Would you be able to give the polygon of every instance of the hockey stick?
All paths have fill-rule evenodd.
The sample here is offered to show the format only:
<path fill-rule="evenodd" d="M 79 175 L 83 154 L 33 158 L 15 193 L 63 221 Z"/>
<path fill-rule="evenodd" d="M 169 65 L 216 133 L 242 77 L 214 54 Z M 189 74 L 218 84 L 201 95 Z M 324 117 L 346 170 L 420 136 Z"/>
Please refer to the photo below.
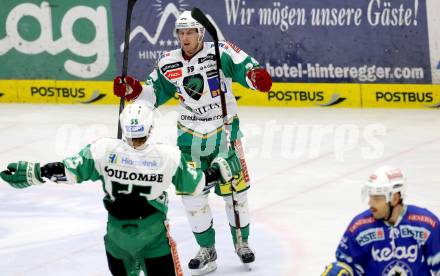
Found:
<path fill-rule="evenodd" d="M 125 30 L 124 45 L 123 53 L 122 74 L 122 80 L 123 82 L 126 75 L 127 75 L 128 65 L 129 42 L 129 40 L 131 20 L 133 8 L 137 0 L 128 0 L 126 16 Z M 120 97 L 119 109 L 119 113 L 120 115 L 123 109 L 124 109 L 125 101 L 125 96 Z M 118 118 L 118 128 L 117 137 L 119 140 L 122 136 L 122 129 L 121 129 L 119 117 Z"/>
<path fill-rule="evenodd" d="M 184 276 L 182 268 L 180 262 L 180 260 L 177 249 L 177 245 L 173 238 L 171 236 L 170 232 L 169 223 L 167 219 L 166 221 L 165 219 L 164 224 L 166 228 L 166 233 L 169 243 L 171 250 L 172 257 L 175 269 L 175 272 L 176 276 Z"/>
<path fill-rule="evenodd" d="M 217 31 L 215 27 L 200 9 L 194 8 L 191 12 L 192 17 L 205 27 L 205 28 L 212 37 L 214 42 L 215 48 L 216 65 L 216 69 L 220 91 L 220 96 L 222 112 L 223 122 L 225 130 L 227 146 L 229 150 L 232 147 L 231 142 L 230 132 L 231 126 L 228 120 L 228 118 L 225 93 L 222 89 L 221 77 L 220 75 L 221 63 L 219 45 L 219 41 Z M 232 198 L 234 217 L 236 228 L 235 230 L 237 242 L 237 246 L 236 250 L 240 249 L 243 245 L 243 239 L 241 234 L 241 230 L 240 218 L 238 210 L 238 204 L 236 200 L 237 193 L 234 181 L 231 185 Z"/>

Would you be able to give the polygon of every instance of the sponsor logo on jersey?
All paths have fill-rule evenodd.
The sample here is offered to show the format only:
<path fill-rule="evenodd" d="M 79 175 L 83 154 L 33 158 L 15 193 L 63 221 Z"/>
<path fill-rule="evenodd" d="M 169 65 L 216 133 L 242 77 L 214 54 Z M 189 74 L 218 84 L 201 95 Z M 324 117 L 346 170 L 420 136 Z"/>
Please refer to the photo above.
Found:
<path fill-rule="evenodd" d="M 183 63 L 181 62 L 174 62 L 176 63 L 167 64 L 161 67 L 161 72 L 164 73 L 170 70 L 171 70 L 183 67 Z"/>
<path fill-rule="evenodd" d="M 221 93 L 219 84 L 218 77 L 216 70 L 214 70 L 206 72 L 207 77 L 207 81 L 210 89 L 211 95 L 214 98 L 220 95 L 220 93 Z"/>
<path fill-rule="evenodd" d="M 188 167 L 194 169 L 198 168 L 197 167 L 197 165 L 196 161 L 188 161 L 187 164 Z"/>
<path fill-rule="evenodd" d="M 390 92 L 376 91 L 375 96 L 377 102 L 410 102 L 431 103 L 433 100 L 433 93 L 431 92 L 394 92 L 396 91 Z"/>
<path fill-rule="evenodd" d="M 108 177 L 126 180 L 135 181 L 157 182 L 161 183 L 162 181 L 163 183 L 163 174 L 144 174 L 136 172 L 129 172 L 121 170 L 109 168 L 107 165 L 104 169 Z"/>
<path fill-rule="evenodd" d="M 403 259 L 407 260 L 412 263 L 413 263 L 417 260 L 418 254 L 418 247 L 417 243 L 409 246 L 398 246 L 394 248 L 388 247 L 382 247 L 384 248 L 376 249 L 373 244 L 371 251 L 371 255 L 373 259 L 374 260 L 378 262 L 386 262 L 391 260 L 392 259 Z"/>
<path fill-rule="evenodd" d="M 108 162 L 111 164 L 126 166 L 133 167 L 143 167 L 151 169 L 157 169 L 161 167 L 161 165 L 160 167 L 161 162 L 159 158 L 137 159 L 135 159 L 129 156 L 125 155 L 118 155 L 114 153 L 110 153 L 109 155 Z"/>
<path fill-rule="evenodd" d="M 352 233 L 354 233 L 356 229 L 363 225 L 370 224 L 374 223 L 375 220 L 373 216 L 366 218 L 362 218 L 357 220 L 349 227 L 349 231 Z"/>
<path fill-rule="evenodd" d="M 139 166 L 154 169 L 156 169 L 160 167 L 160 160 L 158 159 L 151 159 L 151 158 L 147 160 L 143 159 L 137 160 L 131 158 L 127 156 L 122 156 L 119 163 L 122 165 L 131 166 Z"/>
<path fill-rule="evenodd" d="M 435 220 L 428 216 L 422 215 L 413 214 L 409 214 L 408 216 L 408 220 L 412 221 L 416 221 L 426 223 L 430 225 L 434 228 L 437 226 L 437 222 Z"/>
<path fill-rule="evenodd" d="M 228 45 L 237 53 L 240 53 L 241 49 L 236 45 L 233 43 L 229 41 L 226 42 L 227 44 Z"/>
<path fill-rule="evenodd" d="M 199 67 L 199 71 L 201 71 L 211 69 L 216 67 L 216 64 L 214 63 L 211 63 L 202 65 Z"/>
<path fill-rule="evenodd" d="M 206 61 L 216 61 L 215 55 L 213 54 L 208 54 L 206 57 L 198 58 L 198 63 L 200 64 L 205 62 Z"/>
<path fill-rule="evenodd" d="M 340 241 L 339 246 L 340 247 L 344 249 L 347 249 L 348 251 L 349 248 L 347 244 L 348 240 L 349 239 L 345 236 L 343 236 Z"/>
<path fill-rule="evenodd" d="M 169 71 L 165 73 L 165 77 L 169 79 L 170 80 L 174 79 L 179 78 L 182 76 L 182 69 L 179 69 L 175 70 Z"/>
<path fill-rule="evenodd" d="M 213 103 L 215 104 L 210 104 L 197 108 L 192 109 L 192 111 L 194 114 L 201 115 L 205 114 L 205 113 L 214 109 L 220 109 L 221 107 L 220 103 Z"/>
<path fill-rule="evenodd" d="M 356 240 L 359 244 L 360 246 L 364 246 L 372 242 L 383 240 L 385 239 L 384 230 L 383 228 L 370 228 L 372 229 L 368 229 L 361 232 L 357 235 Z"/>
<path fill-rule="evenodd" d="M 114 153 L 110 153 L 112 154 L 109 154 L 108 162 L 112 164 L 116 164 L 117 162 L 117 155 Z"/>
<path fill-rule="evenodd" d="M 401 261 L 392 261 L 391 263 L 387 265 L 383 271 L 382 276 L 412 276 L 414 275 L 409 265 Z"/>
<path fill-rule="evenodd" d="M 419 227 L 410 225 L 402 225 L 398 228 L 400 228 L 400 233 L 402 238 L 412 238 L 418 241 L 418 243 L 422 245 L 426 242 L 429 237 L 431 232 L 427 229 L 423 227 Z"/>
<path fill-rule="evenodd" d="M 224 119 L 223 118 L 222 114 L 211 117 L 199 117 L 195 115 L 183 115 L 183 113 L 180 117 L 180 120 L 189 121 L 209 122 L 212 121 Z"/>

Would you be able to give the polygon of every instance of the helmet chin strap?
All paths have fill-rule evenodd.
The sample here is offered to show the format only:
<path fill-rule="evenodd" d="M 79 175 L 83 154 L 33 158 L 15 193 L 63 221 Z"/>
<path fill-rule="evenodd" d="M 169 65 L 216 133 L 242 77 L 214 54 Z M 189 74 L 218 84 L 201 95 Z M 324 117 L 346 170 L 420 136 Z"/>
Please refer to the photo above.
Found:
<path fill-rule="evenodd" d="M 394 208 L 395 207 L 391 205 L 391 202 L 388 202 L 389 209 L 389 213 L 387 217 L 383 219 L 387 222 L 389 222 L 390 219 L 392 215 Z"/>
<path fill-rule="evenodd" d="M 398 206 L 400 204 L 402 204 L 402 200 L 400 198 L 400 201 L 394 206 L 391 205 L 391 202 L 392 201 L 388 202 L 389 209 L 389 213 L 387 217 L 385 219 L 384 217 L 384 221 L 389 222 L 390 222 L 389 220 L 391 219 L 393 212 L 394 208 Z"/>

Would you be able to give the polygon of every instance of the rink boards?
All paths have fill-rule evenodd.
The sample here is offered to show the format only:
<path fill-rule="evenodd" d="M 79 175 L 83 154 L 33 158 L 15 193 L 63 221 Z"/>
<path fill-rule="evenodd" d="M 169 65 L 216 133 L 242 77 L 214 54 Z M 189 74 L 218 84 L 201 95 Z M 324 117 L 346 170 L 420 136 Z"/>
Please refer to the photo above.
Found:
<path fill-rule="evenodd" d="M 320 83 L 316 84 L 310 83 L 274 83 L 270 92 L 263 93 L 244 88 L 238 84 L 234 82 L 233 90 L 239 105 L 245 106 L 316 107 L 365 108 L 440 108 L 440 85 L 404 84 L 368 84 Z M 120 100 L 114 96 L 112 90 L 113 83 L 109 81 L 66 81 L 44 80 L 0 80 L 0 103 L 47 103 L 78 104 L 117 104 Z M 167 104 L 174 105 L 178 103 L 177 97 L 171 100 Z"/>

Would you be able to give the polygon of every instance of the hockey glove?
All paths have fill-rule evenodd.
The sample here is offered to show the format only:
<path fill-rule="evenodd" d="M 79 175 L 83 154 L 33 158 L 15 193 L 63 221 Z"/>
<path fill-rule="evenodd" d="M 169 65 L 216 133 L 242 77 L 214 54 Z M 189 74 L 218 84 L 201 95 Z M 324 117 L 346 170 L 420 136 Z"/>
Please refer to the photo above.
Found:
<path fill-rule="evenodd" d="M 353 271 L 350 266 L 342 262 L 333 262 L 327 266 L 325 270 L 321 275 L 322 276 L 354 276 Z"/>
<path fill-rule="evenodd" d="M 15 188 L 24 188 L 28 187 L 32 185 L 39 185 L 45 183 L 41 177 L 40 163 L 32 163 L 24 161 L 20 161 L 17 163 L 11 163 L 7 165 L 7 170 L 1 172 L 0 175 L 1 178 Z"/>
<path fill-rule="evenodd" d="M 123 81 L 122 76 L 117 76 L 114 80 L 113 88 L 114 92 L 115 95 L 119 97 L 125 96 L 125 99 L 129 101 L 133 99 L 137 98 L 142 91 L 142 86 L 138 80 L 132 77 L 128 76 L 126 76 Z"/>
<path fill-rule="evenodd" d="M 239 159 L 234 149 L 230 150 L 227 155 L 221 155 L 221 154 L 214 159 L 211 164 L 211 166 L 218 169 L 220 174 L 220 179 L 222 183 L 226 183 L 230 182 L 234 179 L 236 179 L 240 176 L 241 170 L 241 164 Z"/>
<path fill-rule="evenodd" d="M 258 90 L 263 92 L 267 92 L 271 89 L 272 85 L 272 79 L 268 72 L 263 68 L 252 68 L 254 69 L 250 69 L 247 73 L 247 76 L 251 82 L 254 87 Z"/>

